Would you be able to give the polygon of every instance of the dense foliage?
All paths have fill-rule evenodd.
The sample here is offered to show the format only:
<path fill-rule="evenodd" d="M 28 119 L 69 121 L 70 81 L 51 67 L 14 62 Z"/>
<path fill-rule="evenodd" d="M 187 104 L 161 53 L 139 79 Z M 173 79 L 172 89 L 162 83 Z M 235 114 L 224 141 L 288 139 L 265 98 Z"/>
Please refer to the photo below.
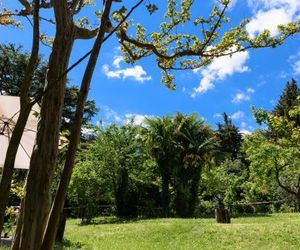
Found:
<path fill-rule="evenodd" d="M 179 113 L 173 116 L 166 116 L 146 119 L 144 124 L 138 126 L 131 124 L 119 126 L 113 125 L 99 129 L 94 141 L 83 143 L 77 158 L 77 162 L 69 191 L 68 202 L 76 207 L 89 207 L 85 214 L 79 214 L 84 218 L 90 220 L 92 216 L 100 213 L 102 205 L 111 205 L 111 212 L 121 217 L 136 216 L 173 216 L 188 217 L 203 214 L 212 214 L 215 208 L 228 209 L 232 213 L 284 211 L 299 210 L 299 168 L 300 164 L 299 137 L 299 127 L 296 120 L 299 115 L 298 88 L 294 80 L 285 87 L 285 89 L 273 111 L 255 110 L 254 114 L 258 122 L 267 124 L 266 130 L 259 130 L 250 135 L 243 136 L 227 114 L 223 114 L 223 122 L 218 123 L 215 131 L 205 124 L 203 120 L 198 118 L 196 114 L 186 115 Z"/>

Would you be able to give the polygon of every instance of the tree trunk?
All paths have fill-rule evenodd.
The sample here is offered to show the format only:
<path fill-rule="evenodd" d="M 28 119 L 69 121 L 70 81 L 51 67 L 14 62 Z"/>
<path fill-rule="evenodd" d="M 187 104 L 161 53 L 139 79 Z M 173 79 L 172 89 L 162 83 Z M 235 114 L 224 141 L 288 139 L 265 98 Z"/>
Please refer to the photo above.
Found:
<path fill-rule="evenodd" d="M 300 212 L 300 192 L 298 192 L 296 196 L 296 211 L 299 212 Z"/>
<path fill-rule="evenodd" d="M 106 1 L 105 9 L 102 16 L 101 20 L 101 24 L 97 38 L 94 44 L 92 52 L 87 66 L 82 80 L 81 87 L 79 94 L 72 131 L 70 137 L 70 141 L 66 157 L 64 168 L 55 198 L 53 204 L 47 225 L 42 245 L 42 250 L 52 249 L 54 245 L 57 233 L 60 215 L 63 213 L 65 198 L 73 170 L 76 152 L 80 138 L 81 127 L 82 121 L 82 116 L 84 112 L 84 106 L 88 95 L 90 84 L 96 63 L 101 47 L 105 32 L 105 29 L 107 21 L 108 20 L 111 7 L 111 1 Z M 64 231 L 64 226 L 63 230 L 60 234 L 62 239 Z"/>
<path fill-rule="evenodd" d="M 199 185 L 201 173 L 201 169 L 199 166 L 198 168 L 193 171 L 195 171 L 193 174 L 190 190 L 189 207 L 189 213 L 188 211 L 189 217 L 190 217 L 194 215 L 197 203 L 198 203 L 198 199 Z"/>
<path fill-rule="evenodd" d="M 48 86 L 48 90 L 43 97 L 41 111 L 41 117 L 38 129 L 36 142 L 31 159 L 29 173 L 27 179 L 27 183 L 25 191 L 24 204 L 22 208 L 22 220 L 23 220 L 20 239 L 19 243 L 15 242 L 14 244 L 19 244 L 19 249 L 38 250 L 41 246 L 45 228 L 50 208 L 50 186 L 53 174 L 56 164 L 63 103 L 66 77 L 57 81 L 67 68 L 71 51 L 75 38 L 75 27 L 71 18 L 66 1 L 61 0 L 53 1 L 56 21 L 56 34 L 51 55 L 49 61 L 47 77 L 47 82 L 56 86 Z"/>
<path fill-rule="evenodd" d="M 59 223 L 56 235 L 56 240 L 60 242 L 62 242 L 64 234 L 67 217 L 67 214 L 64 212 L 63 211 L 59 217 Z M 43 246 L 42 249 L 44 249 Z"/>
<path fill-rule="evenodd" d="M 175 186 L 175 202 L 174 200 L 176 213 L 179 217 L 185 218 L 190 216 L 189 213 L 189 208 L 190 192 L 187 182 L 186 184 L 183 180 L 179 180 L 179 181 Z"/>
<path fill-rule="evenodd" d="M 162 200 L 163 216 L 168 218 L 170 210 L 169 208 L 170 200 L 169 183 L 169 176 L 167 175 L 162 175 Z"/>
<path fill-rule="evenodd" d="M 129 212 L 128 210 L 127 203 L 129 196 L 129 190 L 128 184 L 129 180 L 128 173 L 127 169 L 125 167 L 121 167 L 118 172 L 118 174 L 117 179 L 118 177 L 117 184 L 117 191 L 115 195 L 116 209 L 116 215 L 119 217 L 127 217 Z"/>
<path fill-rule="evenodd" d="M 219 204 L 217 208 L 215 210 L 215 216 L 217 223 L 222 223 L 227 224 L 231 223 L 231 220 L 229 211 L 226 209 L 225 208 L 223 204 Z"/>

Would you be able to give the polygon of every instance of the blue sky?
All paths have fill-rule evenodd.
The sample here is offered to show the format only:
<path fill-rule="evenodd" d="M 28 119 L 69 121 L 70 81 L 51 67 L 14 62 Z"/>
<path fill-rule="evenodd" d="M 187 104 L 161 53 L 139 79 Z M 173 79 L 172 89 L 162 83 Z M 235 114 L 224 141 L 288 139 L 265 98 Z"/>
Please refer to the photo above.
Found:
<path fill-rule="evenodd" d="M 93 78 L 89 98 L 94 99 L 100 110 L 99 114 L 94 118 L 94 122 L 101 120 L 105 123 L 113 122 L 122 123 L 133 117 L 138 124 L 146 116 L 162 116 L 168 114 L 173 114 L 178 111 L 186 114 L 196 112 L 213 126 L 221 120 L 220 113 L 225 112 L 231 116 L 235 124 L 246 132 L 253 131 L 256 126 L 250 111 L 250 105 L 267 109 L 272 109 L 278 98 L 286 82 L 293 78 L 300 81 L 300 35 L 296 35 L 281 46 L 275 49 L 264 49 L 252 50 L 236 54 L 232 58 L 226 57 L 215 59 L 210 66 L 194 71 L 189 71 L 176 73 L 177 91 L 169 91 L 160 81 L 161 76 L 160 71 L 155 64 L 154 58 L 149 57 L 140 61 L 133 65 L 125 64 L 122 60 L 117 39 L 113 37 L 103 46 Z M 252 19 L 247 28 L 249 33 L 254 35 L 260 32 L 265 28 L 269 28 L 273 35 L 277 35 L 277 24 L 292 21 L 300 18 L 300 0 L 234 0 L 228 14 L 234 25 L 239 19 L 247 17 Z M 0 43 L 12 42 L 23 45 L 26 50 L 30 50 L 31 44 L 31 28 L 26 21 L 21 19 L 24 27 L 22 30 L 17 29 L 0 27 Z M 164 5 L 161 1 L 153 0 L 152 3 L 159 3 L 160 10 L 152 17 L 148 16 L 143 5 L 138 11 L 134 13 L 133 17 L 150 29 L 155 30 L 161 20 Z M 74 62 L 91 48 L 93 41 L 76 41 L 70 63 Z M 202 7 L 194 9 L 193 15 L 206 15 L 212 7 L 215 1 L 203 0 L 196 0 L 195 4 Z M 85 65 L 85 62 L 69 74 L 72 84 L 80 84 Z M 16 1 L 2 0 L 2 4 L 15 9 L 20 7 Z M 43 31 L 51 35 L 55 29 L 45 22 L 42 26 Z M 41 45 L 41 52 L 47 59 L 51 48 Z M 91 16 L 91 13 L 98 5 L 86 9 L 83 15 Z M 128 7 L 136 1 L 126 1 Z M 49 16 L 52 14 L 47 12 L 43 15 Z"/>

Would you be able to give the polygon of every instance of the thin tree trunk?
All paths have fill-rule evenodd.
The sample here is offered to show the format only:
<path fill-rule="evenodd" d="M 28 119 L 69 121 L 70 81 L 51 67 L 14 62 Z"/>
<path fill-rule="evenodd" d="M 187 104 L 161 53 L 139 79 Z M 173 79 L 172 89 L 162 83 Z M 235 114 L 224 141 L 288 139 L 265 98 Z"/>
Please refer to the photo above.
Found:
<path fill-rule="evenodd" d="M 22 218 L 23 222 L 21 231 L 20 242 L 14 242 L 15 245 L 19 244 L 19 249 L 37 250 L 40 249 L 50 209 L 50 194 L 49 192 L 52 178 L 56 163 L 58 148 L 59 136 L 66 78 L 65 77 L 57 82 L 55 81 L 63 74 L 67 68 L 72 48 L 75 38 L 76 30 L 68 8 L 67 2 L 63 0 L 53 1 L 56 23 L 56 34 L 51 55 L 49 61 L 47 80 L 48 83 L 55 83 L 55 87 L 49 88 L 42 100 L 41 119 L 39 124 L 36 142 L 31 159 L 29 173 L 27 179 L 27 183 L 25 191 L 24 204 L 22 208 Z"/>
<path fill-rule="evenodd" d="M 39 0 L 34 0 L 34 13 L 33 36 L 33 40 L 30 59 L 26 68 L 24 79 L 21 86 L 20 91 L 20 111 L 18 119 L 15 127 L 12 134 L 6 154 L 5 163 L 4 161 L 2 176 L 0 184 L 0 236 L 2 231 L 4 222 L 5 211 L 9 195 L 15 162 L 15 160 L 20 143 L 23 133 L 25 127 L 30 113 L 31 108 L 31 104 L 29 102 L 28 94 L 33 75 L 38 61 L 39 43 Z"/>
<path fill-rule="evenodd" d="M 296 206 L 297 204 L 296 211 L 299 212 L 300 212 L 300 193 L 298 192 L 296 196 Z"/>
<path fill-rule="evenodd" d="M 162 199 L 163 215 L 164 217 L 168 217 L 169 215 L 170 194 L 169 189 L 169 176 L 167 175 L 162 175 Z"/>
<path fill-rule="evenodd" d="M 56 237 L 55 236 L 56 241 L 62 242 L 64 234 L 66 224 L 67 216 L 66 212 L 64 211 L 60 214 L 59 219 L 60 219 L 59 221 L 59 225 L 57 230 Z"/>
<path fill-rule="evenodd" d="M 109 18 L 109 15 L 111 7 L 111 0 L 106 1 L 104 12 L 102 16 L 100 29 L 96 40 L 94 44 L 92 52 L 82 80 L 81 87 L 79 94 L 75 116 L 72 131 L 70 137 L 70 141 L 66 157 L 64 168 L 56 195 L 53 204 L 47 226 L 41 250 L 49 250 L 53 249 L 59 223 L 60 216 L 63 210 L 66 193 L 68 188 L 74 165 L 75 157 L 80 138 L 81 127 L 82 121 L 82 116 L 84 112 L 84 106 L 88 95 L 90 84 L 94 70 L 101 47 L 105 32 L 106 23 Z"/>
<path fill-rule="evenodd" d="M 189 217 L 193 216 L 195 211 L 198 200 L 199 183 L 200 181 L 201 171 L 200 167 L 196 169 L 195 168 L 195 172 L 193 178 L 192 176 L 192 181 L 190 189 L 189 209 L 189 213 L 188 211 Z"/>

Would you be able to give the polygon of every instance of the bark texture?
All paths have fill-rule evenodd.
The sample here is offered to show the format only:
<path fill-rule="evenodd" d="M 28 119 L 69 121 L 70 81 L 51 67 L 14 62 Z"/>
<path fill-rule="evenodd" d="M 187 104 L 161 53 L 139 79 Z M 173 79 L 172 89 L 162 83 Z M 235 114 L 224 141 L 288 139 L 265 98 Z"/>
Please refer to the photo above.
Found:
<path fill-rule="evenodd" d="M 67 153 L 64 168 L 59 185 L 52 207 L 46 230 L 41 250 L 49 250 L 53 249 L 58 228 L 60 219 L 60 216 L 63 212 L 65 198 L 69 184 L 73 169 L 76 153 L 80 138 L 81 127 L 82 121 L 82 116 L 84 112 L 84 106 L 88 95 L 90 84 L 94 70 L 104 37 L 106 24 L 109 19 L 109 15 L 111 7 L 111 0 L 106 1 L 104 12 L 101 19 L 101 24 L 97 38 L 94 44 L 92 52 L 87 66 L 82 80 L 79 96 L 77 104 L 73 126 L 72 131 L 70 137 L 70 141 Z"/>
<path fill-rule="evenodd" d="M 56 23 L 56 34 L 51 55 L 49 61 L 47 77 L 48 84 L 55 84 L 55 86 L 49 86 L 48 90 L 43 98 L 36 142 L 31 159 L 29 173 L 27 179 L 27 183 L 25 191 L 24 204 L 21 215 L 22 222 L 19 242 L 15 241 L 13 245 L 19 245 L 18 249 L 38 250 L 41 246 L 45 228 L 50 208 L 50 196 L 49 191 L 52 178 L 56 163 L 58 148 L 60 128 L 66 78 L 64 77 L 58 81 L 56 80 L 66 71 L 75 37 L 76 30 L 68 8 L 67 2 L 63 0 L 53 1 Z"/>
<path fill-rule="evenodd" d="M 218 206 L 215 210 L 215 216 L 217 223 L 222 223 L 227 224 L 231 223 L 231 220 L 229 210 L 225 209 L 226 208 L 222 205 L 220 206 Z"/>

